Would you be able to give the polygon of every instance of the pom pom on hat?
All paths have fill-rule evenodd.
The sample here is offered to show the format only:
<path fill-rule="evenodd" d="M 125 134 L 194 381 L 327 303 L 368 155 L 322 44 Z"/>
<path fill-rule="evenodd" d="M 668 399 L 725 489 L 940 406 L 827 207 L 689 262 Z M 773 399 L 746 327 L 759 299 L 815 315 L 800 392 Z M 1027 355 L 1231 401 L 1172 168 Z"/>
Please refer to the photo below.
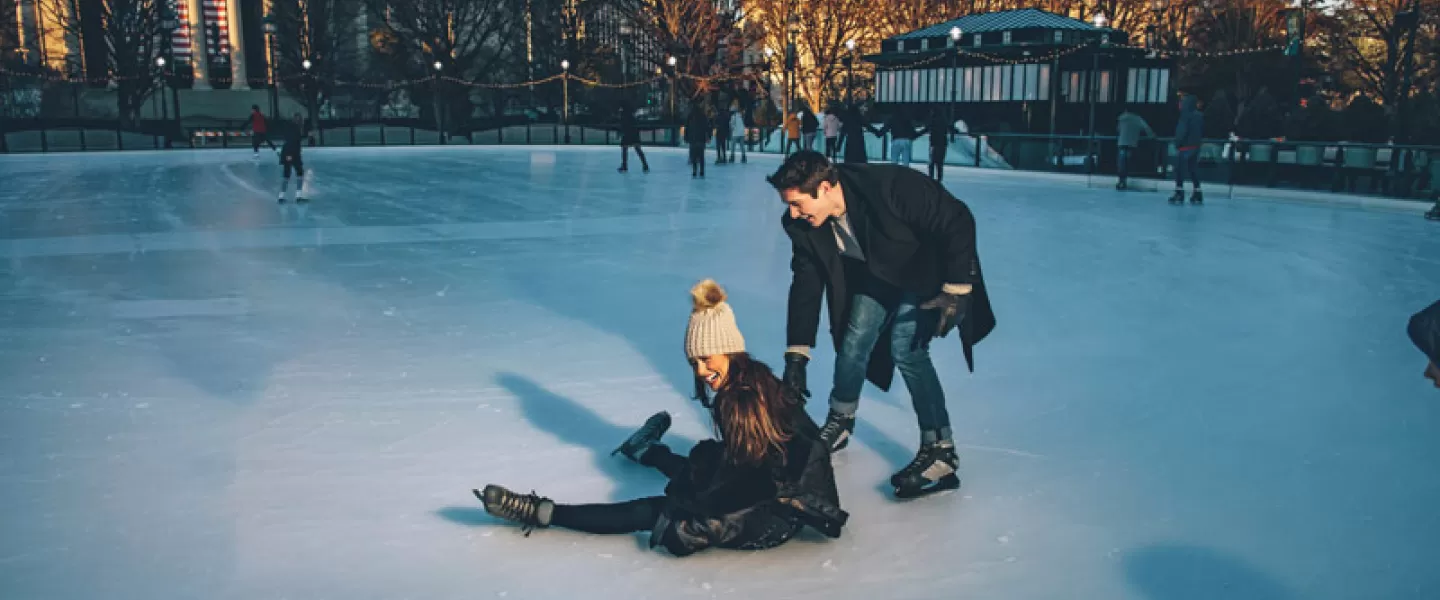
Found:
<path fill-rule="evenodd" d="M 694 286 L 691 291 L 694 312 L 704 311 L 715 307 L 724 302 L 727 296 L 724 290 L 712 279 L 705 279 Z"/>

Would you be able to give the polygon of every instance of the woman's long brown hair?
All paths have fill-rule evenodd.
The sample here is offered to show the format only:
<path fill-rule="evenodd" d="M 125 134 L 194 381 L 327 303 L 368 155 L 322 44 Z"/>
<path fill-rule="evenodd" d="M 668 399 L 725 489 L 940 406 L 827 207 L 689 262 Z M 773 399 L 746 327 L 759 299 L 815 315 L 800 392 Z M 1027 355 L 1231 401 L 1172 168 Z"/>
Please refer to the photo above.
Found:
<path fill-rule="evenodd" d="M 717 431 L 725 446 L 727 459 L 733 464 L 758 465 L 773 451 L 784 461 L 784 445 L 793 436 L 792 411 L 799 409 L 797 396 L 782 393 L 782 384 L 767 365 L 754 359 L 747 353 L 730 354 L 730 366 L 724 386 L 717 394 L 711 409 Z"/>

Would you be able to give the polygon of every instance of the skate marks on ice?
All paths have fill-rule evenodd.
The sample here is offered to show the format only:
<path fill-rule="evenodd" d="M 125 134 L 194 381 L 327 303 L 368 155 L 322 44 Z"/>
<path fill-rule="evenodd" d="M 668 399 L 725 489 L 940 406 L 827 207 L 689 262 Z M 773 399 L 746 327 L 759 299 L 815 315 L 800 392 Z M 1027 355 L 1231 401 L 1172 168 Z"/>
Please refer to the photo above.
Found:
<path fill-rule="evenodd" d="M 1173 544 L 1156 544 L 1128 551 L 1121 560 L 1128 582 L 1148 600 L 1290 600 L 1297 597 L 1282 584 L 1240 559 L 1212 549 L 1196 546 Z"/>
<path fill-rule="evenodd" d="M 589 450 L 595 468 L 616 484 L 607 500 L 621 501 L 662 494 L 667 480 L 658 471 L 632 462 L 622 456 L 612 455 L 611 451 L 633 433 L 644 421 L 636 422 L 633 426 L 612 424 L 591 408 L 575 400 L 549 390 L 533 380 L 517 374 L 505 372 L 497 375 L 497 383 L 520 403 L 521 412 L 536 428 L 552 435 L 563 445 L 578 446 Z M 492 460 L 497 468 L 487 472 L 482 458 L 476 472 L 475 489 L 490 483 L 504 485 L 518 491 L 533 489 L 559 503 L 587 503 L 599 500 L 587 494 L 586 482 L 574 477 L 579 464 L 556 464 L 577 460 L 574 454 L 543 439 L 537 446 L 517 440 L 517 447 L 531 451 Z M 490 515 L 478 503 L 468 506 L 447 506 L 434 511 L 435 515 L 457 525 L 519 531 L 511 524 Z M 686 455 L 695 442 L 684 437 L 668 433 L 661 440 L 675 452 Z M 643 533 L 634 537 L 638 548 L 648 551 L 648 536 Z M 502 480 L 517 473 L 534 474 L 532 478 L 510 481 Z M 474 498 L 468 490 L 456 490 L 457 497 Z M 528 461 L 516 456 L 530 456 Z M 506 468 L 499 467 L 503 460 Z"/>
<path fill-rule="evenodd" d="M 622 424 L 612 423 L 590 406 L 545 387 L 530 378 L 514 373 L 501 373 L 494 379 L 520 402 L 520 411 L 534 427 L 555 437 L 564 445 L 584 447 L 590 451 L 596 470 L 604 474 L 616 484 L 608 499 L 619 501 L 657 495 L 665 488 L 665 478 L 658 471 L 630 462 L 622 456 L 612 456 L 610 452 L 627 439 L 645 420 Z M 537 464 L 533 472 L 573 472 L 573 469 L 547 466 L 553 460 L 566 460 L 567 453 L 561 453 L 558 459 L 553 449 L 530 453 Z M 697 441 L 670 432 L 660 441 L 684 456 Z M 562 495 L 563 487 L 556 488 L 557 501 L 568 502 L 570 497 Z"/>

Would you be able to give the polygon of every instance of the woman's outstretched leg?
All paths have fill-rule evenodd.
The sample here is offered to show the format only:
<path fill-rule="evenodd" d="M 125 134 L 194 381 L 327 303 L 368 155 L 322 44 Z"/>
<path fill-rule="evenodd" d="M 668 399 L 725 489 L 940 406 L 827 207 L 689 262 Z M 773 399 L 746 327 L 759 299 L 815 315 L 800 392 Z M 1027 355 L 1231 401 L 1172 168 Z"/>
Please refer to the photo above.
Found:
<path fill-rule="evenodd" d="M 548 525 L 597 534 L 617 534 L 651 530 L 656 524 L 663 509 L 665 497 L 657 496 L 610 504 L 554 505 Z"/>
<path fill-rule="evenodd" d="M 482 502 L 486 512 L 505 520 L 520 524 L 527 535 L 533 529 L 555 526 L 584 532 L 602 534 L 625 533 L 649 530 L 655 526 L 663 510 L 665 498 L 661 496 L 637 499 L 626 502 L 607 504 L 561 505 L 533 493 L 520 494 L 494 484 L 473 492 Z"/>

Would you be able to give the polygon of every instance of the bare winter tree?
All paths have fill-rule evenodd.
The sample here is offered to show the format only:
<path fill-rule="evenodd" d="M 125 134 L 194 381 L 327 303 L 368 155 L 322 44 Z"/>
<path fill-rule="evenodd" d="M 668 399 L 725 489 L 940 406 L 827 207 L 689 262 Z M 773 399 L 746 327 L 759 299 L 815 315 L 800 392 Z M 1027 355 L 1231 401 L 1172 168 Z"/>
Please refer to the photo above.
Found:
<path fill-rule="evenodd" d="M 616 2 L 615 6 L 625 19 L 634 24 L 638 35 L 653 40 L 666 54 L 676 56 L 678 73 L 700 77 L 709 77 L 718 61 L 721 40 L 727 38 L 735 28 L 736 13 L 725 6 L 730 3 L 711 0 L 633 0 L 626 2 Z M 703 80 L 683 77 L 677 80 L 677 94 L 687 99 L 713 91 L 711 84 Z"/>
<path fill-rule="evenodd" d="M 297 91 L 306 105 L 312 123 L 318 122 L 318 110 L 322 101 L 334 93 L 333 82 L 339 77 L 354 77 L 352 66 L 357 63 L 358 49 L 354 41 L 354 22 L 364 7 L 354 0 L 274 0 L 272 7 L 276 19 L 278 56 L 276 70 L 286 87 Z"/>
<path fill-rule="evenodd" d="M 842 58 L 849 53 L 845 42 L 854 39 L 859 53 L 876 52 L 885 35 L 880 26 L 882 22 L 874 5 L 866 0 L 747 0 L 746 11 L 747 18 L 755 21 L 761 29 L 764 46 L 775 50 L 770 68 L 772 76 L 783 76 L 791 28 L 795 29 L 796 57 L 796 81 L 794 86 L 796 95 L 816 111 L 824 108 L 831 99 L 831 83 L 846 76 Z M 857 59 L 853 64 L 858 77 L 864 77 L 869 65 Z"/>
<path fill-rule="evenodd" d="M 0 2 L 0 65 L 9 65 L 18 60 L 18 52 L 20 45 L 18 22 L 18 3 L 13 1 Z"/>
<path fill-rule="evenodd" d="M 166 9 L 166 0 L 92 0 L 98 11 L 98 42 L 104 46 L 104 64 L 91 65 L 87 74 L 91 79 L 106 78 L 114 83 L 118 110 L 122 124 L 133 125 L 139 121 L 140 108 L 158 86 L 160 69 L 155 62 L 161 51 L 160 21 Z M 83 38 L 78 0 L 36 0 L 40 9 L 50 22 L 59 24 L 71 39 Z"/>
<path fill-rule="evenodd" d="M 436 82 L 434 86 L 416 86 L 416 96 L 433 96 L 436 86 L 443 91 L 438 104 L 452 123 L 457 116 L 467 120 L 473 107 L 470 100 L 471 88 L 452 82 L 446 84 L 440 75 L 468 81 L 487 82 L 503 82 L 512 65 L 523 62 L 523 48 L 526 4 L 524 0 L 367 0 L 371 12 L 405 50 L 404 55 L 410 58 L 403 75 L 410 77 L 429 77 Z M 438 62 L 441 66 L 438 76 L 432 65 Z"/>
<path fill-rule="evenodd" d="M 1390 110 L 1396 108 L 1402 98 L 1408 98 L 1415 90 L 1433 89 L 1438 76 L 1436 54 L 1437 38 L 1440 28 L 1440 0 L 1424 0 L 1419 3 L 1419 20 L 1412 50 L 1409 23 L 1403 18 L 1397 19 L 1397 15 L 1413 8 L 1412 0 L 1354 0 L 1344 7 L 1335 11 L 1332 19 L 1322 22 L 1328 33 L 1321 38 L 1330 45 L 1328 50 L 1332 59 L 1331 70 L 1339 76 L 1341 85 L 1367 95 Z M 1411 65 L 1408 85 L 1405 71 L 1407 50 L 1411 50 Z"/>
<path fill-rule="evenodd" d="M 944 22 L 967 14 L 973 3 L 962 0 L 917 0 L 919 1 L 897 2 L 883 10 L 875 11 L 873 17 L 877 35 L 883 38 L 898 35 Z"/>

